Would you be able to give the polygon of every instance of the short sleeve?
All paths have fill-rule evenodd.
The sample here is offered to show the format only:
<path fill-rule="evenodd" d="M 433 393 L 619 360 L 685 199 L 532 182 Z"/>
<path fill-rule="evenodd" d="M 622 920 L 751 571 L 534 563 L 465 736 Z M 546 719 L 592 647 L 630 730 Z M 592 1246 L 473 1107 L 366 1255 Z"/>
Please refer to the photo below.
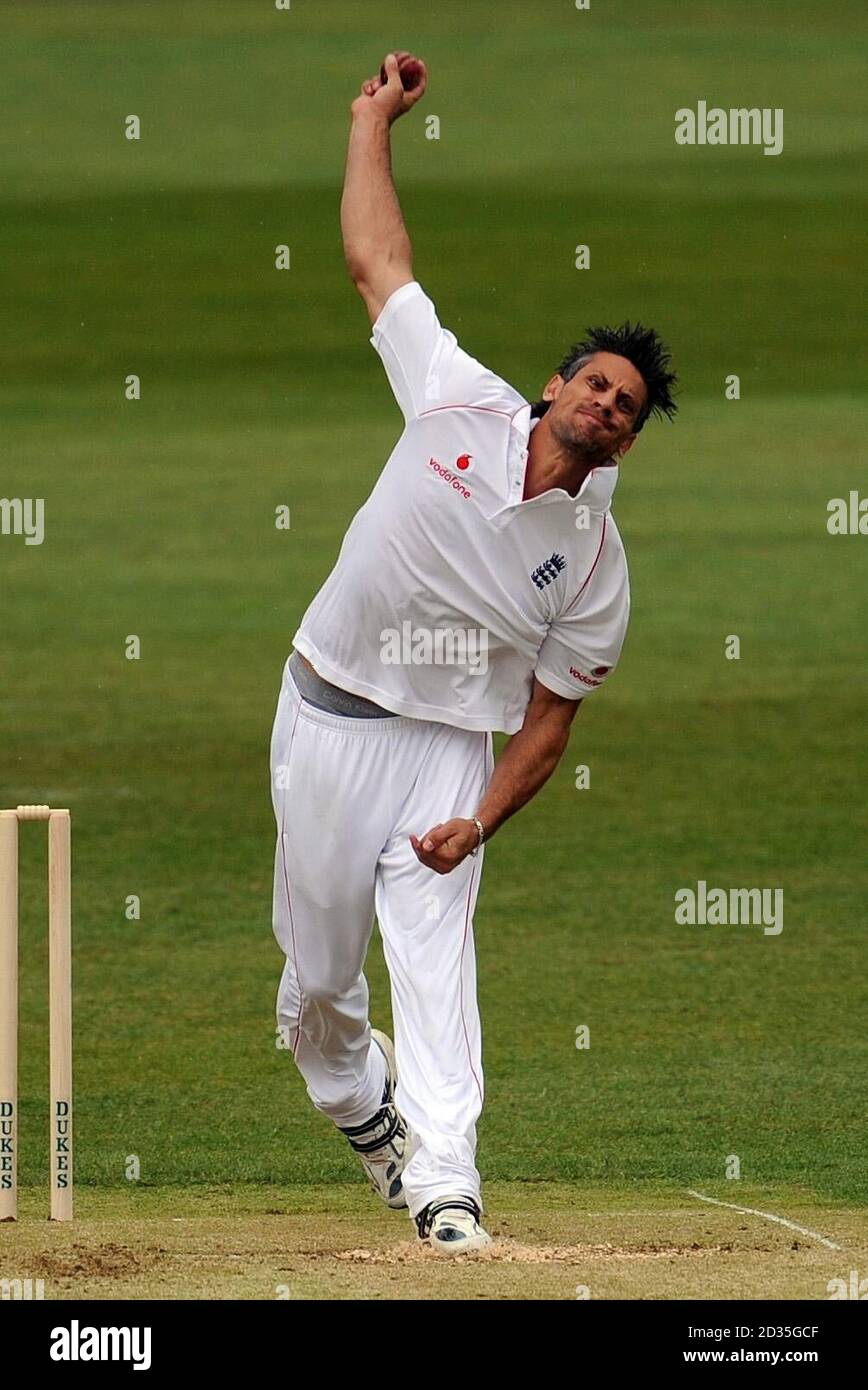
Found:
<path fill-rule="evenodd" d="M 407 423 L 426 411 L 442 406 L 472 404 L 513 411 L 523 404 L 523 398 L 505 382 L 466 353 L 458 344 L 455 335 L 440 325 L 434 304 L 417 281 L 411 281 L 395 290 L 386 302 L 373 325 L 370 341 L 383 362 L 390 385 Z"/>
<path fill-rule="evenodd" d="M 627 630 L 630 605 L 629 580 L 624 549 L 611 517 L 606 517 L 606 530 L 593 570 L 569 609 L 552 623 L 540 649 L 534 675 L 546 688 L 566 698 L 584 698 L 602 685 L 618 663 Z"/>

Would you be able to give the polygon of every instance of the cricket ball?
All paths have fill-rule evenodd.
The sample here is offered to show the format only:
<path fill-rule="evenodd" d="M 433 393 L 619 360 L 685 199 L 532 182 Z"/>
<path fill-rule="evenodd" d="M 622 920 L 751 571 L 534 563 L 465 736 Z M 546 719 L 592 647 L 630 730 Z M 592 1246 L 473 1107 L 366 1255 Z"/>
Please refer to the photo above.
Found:
<path fill-rule="evenodd" d="M 418 61 L 414 59 L 399 60 L 399 71 L 404 91 L 412 91 L 418 86 L 421 78 L 421 69 Z M 382 65 L 380 71 L 380 81 L 384 85 L 388 82 L 385 65 Z"/>

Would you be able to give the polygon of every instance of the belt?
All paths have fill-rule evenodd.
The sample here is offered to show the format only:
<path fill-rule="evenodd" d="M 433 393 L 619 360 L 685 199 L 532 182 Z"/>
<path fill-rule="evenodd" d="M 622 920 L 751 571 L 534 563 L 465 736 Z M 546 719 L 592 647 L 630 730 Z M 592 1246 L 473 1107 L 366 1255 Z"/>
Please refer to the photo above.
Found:
<path fill-rule="evenodd" d="M 385 709 L 374 702 L 344 690 L 325 680 L 303 660 L 297 651 L 293 650 L 289 659 L 289 669 L 303 699 L 317 708 L 333 714 L 354 718 L 381 718 L 394 717 L 393 712 Z"/>

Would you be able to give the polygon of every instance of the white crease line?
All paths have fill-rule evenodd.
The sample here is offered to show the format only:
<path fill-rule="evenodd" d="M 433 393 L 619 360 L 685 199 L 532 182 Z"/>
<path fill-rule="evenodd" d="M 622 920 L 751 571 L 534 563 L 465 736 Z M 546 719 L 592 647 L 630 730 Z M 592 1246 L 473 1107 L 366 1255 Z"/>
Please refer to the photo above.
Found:
<path fill-rule="evenodd" d="M 829 1248 L 835 1250 L 839 1250 L 843 1248 L 820 1234 L 796 1223 L 779 1216 L 715 1199 L 688 1188 L 688 1194 L 703 1201 L 729 1208 L 741 1213 L 756 1215 L 765 1219 L 782 1225 L 818 1241 Z"/>

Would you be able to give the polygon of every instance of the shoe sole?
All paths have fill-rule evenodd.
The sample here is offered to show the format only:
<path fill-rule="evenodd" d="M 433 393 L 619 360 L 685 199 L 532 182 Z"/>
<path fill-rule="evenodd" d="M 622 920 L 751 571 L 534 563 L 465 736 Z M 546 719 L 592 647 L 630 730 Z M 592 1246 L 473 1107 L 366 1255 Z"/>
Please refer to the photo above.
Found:
<path fill-rule="evenodd" d="M 483 1237 L 470 1237 L 460 1243 L 444 1243 L 428 1238 L 425 1242 L 439 1258 L 454 1258 L 465 1254 L 478 1253 L 492 1245 L 492 1238 L 487 1234 Z"/>

